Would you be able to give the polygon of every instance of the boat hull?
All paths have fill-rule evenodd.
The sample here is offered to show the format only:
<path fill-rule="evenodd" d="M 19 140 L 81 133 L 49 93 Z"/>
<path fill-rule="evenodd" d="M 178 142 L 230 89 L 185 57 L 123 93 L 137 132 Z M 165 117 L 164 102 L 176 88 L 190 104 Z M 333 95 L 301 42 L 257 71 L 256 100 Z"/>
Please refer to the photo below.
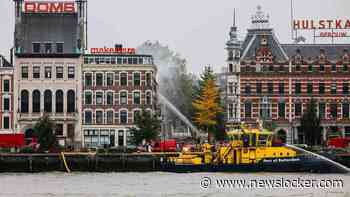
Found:
<path fill-rule="evenodd" d="M 202 164 L 198 165 L 192 164 L 176 164 L 169 162 L 165 162 L 161 164 L 162 171 L 173 172 L 177 173 L 200 172 L 301 172 L 324 173 L 348 173 L 345 170 L 335 166 L 334 165 L 320 159 L 311 157 L 297 157 L 293 158 L 277 158 L 265 159 L 258 163 L 252 164 Z"/>

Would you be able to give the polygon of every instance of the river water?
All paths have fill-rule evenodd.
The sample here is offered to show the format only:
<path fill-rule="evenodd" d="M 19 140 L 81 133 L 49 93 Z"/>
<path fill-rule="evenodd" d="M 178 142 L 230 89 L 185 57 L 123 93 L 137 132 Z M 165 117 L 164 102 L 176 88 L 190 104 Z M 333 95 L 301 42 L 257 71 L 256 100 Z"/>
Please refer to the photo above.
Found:
<path fill-rule="evenodd" d="M 132 197 L 136 196 L 145 197 L 178 197 L 189 196 L 212 197 L 220 196 L 255 197 L 341 197 L 350 197 L 350 175 L 328 174 L 297 174 L 265 173 L 198 173 L 178 174 L 158 172 L 142 173 L 69 173 L 55 172 L 53 173 L 23 174 L 0 174 L 0 197 L 117 197 L 121 196 Z M 312 179 L 318 181 L 327 179 L 331 180 L 335 179 L 344 181 L 342 187 L 323 189 L 325 188 L 275 188 L 273 189 L 264 187 L 252 189 L 242 188 L 220 188 L 213 183 L 218 179 L 265 180 L 297 180 L 295 179 L 305 180 Z M 205 177 L 211 179 L 211 185 L 205 189 L 200 185 Z"/>

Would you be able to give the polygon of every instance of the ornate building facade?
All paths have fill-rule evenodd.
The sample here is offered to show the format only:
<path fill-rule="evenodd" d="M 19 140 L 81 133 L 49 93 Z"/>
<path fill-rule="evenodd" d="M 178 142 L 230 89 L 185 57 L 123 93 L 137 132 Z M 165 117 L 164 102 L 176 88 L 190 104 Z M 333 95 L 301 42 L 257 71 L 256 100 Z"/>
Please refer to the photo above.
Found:
<path fill-rule="evenodd" d="M 236 39 L 236 26 L 231 27 L 230 38 L 227 44 L 228 58 L 228 74 L 226 88 L 227 101 L 226 108 L 228 126 L 232 123 L 241 122 L 254 123 L 258 118 L 274 122 L 277 127 L 275 131 L 286 143 L 304 143 L 305 138 L 303 133 L 299 131 L 300 119 L 311 98 L 315 99 L 317 103 L 317 113 L 321 120 L 324 139 L 334 132 L 340 132 L 344 136 L 350 136 L 349 102 L 350 62 L 350 44 L 280 44 L 272 28 L 269 27 L 269 16 L 262 12 L 259 6 L 258 11 L 252 18 L 252 25 L 242 43 Z"/>
<path fill-rule="evenodd" d="M 14 120 L 13 115 L 14 117 L 13 108 L 13 92 L 14 88 L 13 83 L 13 68 L 12 64 L 7 61 L 4 57 L 0 55 L 0 104 L 1 108 L 0 109 L 0 133 L 3 134 L 8 134 L 13 133 L 14 129 Z"/>
<path fill-rule="evenodd" d="M 85 147 L 112 146 L 124 146 L 129 145 L 130 137 L 129 128 L 133 127 L 136 115 L 141 112 L 142 108 L 152 113 L 156 113 L 157 103 L 157 89 L 158 85 L 156 79 L 157 69 L 153 62 L 153 57 L 150 55 L 126 54 L 84 54 L 84 62 L 82 70 L 83 83 L 82 92 L 83 103 L 82 112 L 82 129 Z"/>

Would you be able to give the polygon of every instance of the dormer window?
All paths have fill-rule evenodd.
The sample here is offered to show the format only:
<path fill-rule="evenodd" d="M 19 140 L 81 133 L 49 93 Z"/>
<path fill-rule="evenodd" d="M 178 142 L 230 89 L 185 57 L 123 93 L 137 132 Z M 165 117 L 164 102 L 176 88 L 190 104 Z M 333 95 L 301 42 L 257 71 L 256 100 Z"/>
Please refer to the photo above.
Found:
<path fill-rule="evenodd" d="M 38 42 L 34 43 L 32 43 L 32 47 L 33 53 L 40 53 L 41 49 L 41 44 Z"/>
<path fill-rule="evenodd" d="M 52 53 L 52 43 L 45 43 L 45 53 L 48 54 Z"/>

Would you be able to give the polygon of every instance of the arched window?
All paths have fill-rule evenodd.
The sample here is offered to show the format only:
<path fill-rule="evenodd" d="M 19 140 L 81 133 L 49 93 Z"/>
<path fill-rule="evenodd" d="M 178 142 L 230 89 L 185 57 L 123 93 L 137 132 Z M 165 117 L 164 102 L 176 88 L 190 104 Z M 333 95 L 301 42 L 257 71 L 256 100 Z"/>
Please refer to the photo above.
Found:
<path fill-rule="evenodd" d="M 126 124 L 127 122 L 128 116 L 128 112 L 126 110 L 122 110 L 121 112 L 120 110 L 120 123 L 122 124 Z"/>
<path fill-rule="evenodd" d="M 28 113 L 29 111 L 29 92 L 26 90 L 22 90 L 21 93 L 21 112 L 24 113 Z"/>
<path fill-rule="evenodd" d="M 52 112 L 52 92 L 49 90 L 45 90 L 44 95 L 44 112 Z"/>
<path fill-rule="evenodd" d="M 33 93 L 32 97 L 33 113 L 39 113 L 40 111 L 40 91 L 38 90 L 34 90 Z"/>
<path fill-rule="evenodd" d="M 73 90 L 69 90 L 67 93 L 67 112 L 70 113 L 71 113 L 75 112 L 75 92 Z"/>
<path fill-rule="evenodd" d="M 61 90 L 57 90 L 56 93 L 56 113 L 63 113 L 63 98 L 64 100 L 63 95 L 63 91 Z"/>
<path fill-rule="evenodd" d="M 152 103 L 152 92 L 148 91 L 147 93 L 146 91 L 146 105 L 151 105 Z"/>

